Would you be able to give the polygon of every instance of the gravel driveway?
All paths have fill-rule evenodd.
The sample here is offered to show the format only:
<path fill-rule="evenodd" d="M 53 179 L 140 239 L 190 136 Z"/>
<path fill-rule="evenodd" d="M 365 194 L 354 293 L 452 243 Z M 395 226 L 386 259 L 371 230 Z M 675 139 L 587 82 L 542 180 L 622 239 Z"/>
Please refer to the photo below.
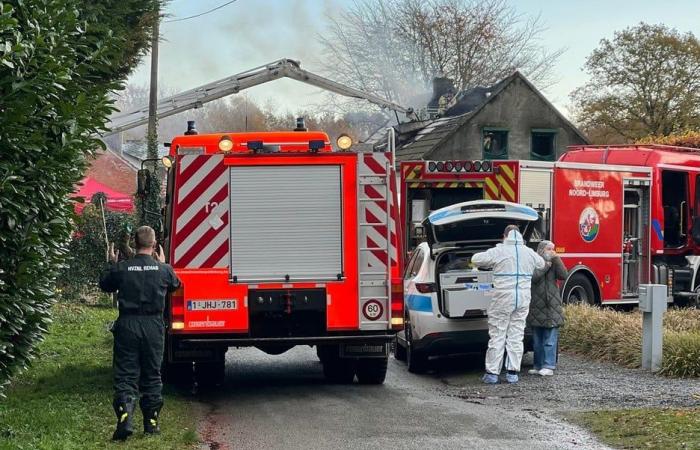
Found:
<path fill-rule="evenodd" d="M 526 374 L 532 365 L 532 353 L 525 355 L 521 382 L 516 385 L 501 384 L 492 386 L 482 384 L 478 378 L 481 374 L 473 358 L 462 358 L 458 361 L 441 361 L 436 364 L 433 376 L 437 377 L 450 388 L 451 394 L 472 403 L 506 407 L 536 412 L 566 412 L 586 410 L 643 407 L 685 407 L 700 406 L 700 379 L 674 379 L 655 375 L 640 369 L 626 369 L 607 363 L 596 363 L 570 354 L 561 354 L 556 374 L 552 378 Z"/>

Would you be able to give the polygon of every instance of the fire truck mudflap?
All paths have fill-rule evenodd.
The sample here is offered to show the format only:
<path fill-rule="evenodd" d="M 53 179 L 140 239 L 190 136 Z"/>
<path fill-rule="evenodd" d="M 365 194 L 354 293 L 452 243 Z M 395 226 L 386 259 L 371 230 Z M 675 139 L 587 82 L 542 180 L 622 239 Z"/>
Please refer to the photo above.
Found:
<path fill-rule="evenodd" d="M 166 372 L 191 371 L 192 364 L 222 373 L 224 356 L 229 347 L 255 346 L 271 354 L 281 353 L 295 345 L 314 345 L 329 380 L 350 383 L 356 375 L 361 383 L 382 383 L 385 375 L 389 341 L 403 325 L 403 296 L 399 264 L 396 189 L 390 154 L 376 153 L 332 152 L 326 135 L 315 131 L 182 136 L 173 140 L 170 156 L 175 163 L 169 178 L 169 203 L 167 210 L 170 259 L 184 286 L 169 298 Z"/>

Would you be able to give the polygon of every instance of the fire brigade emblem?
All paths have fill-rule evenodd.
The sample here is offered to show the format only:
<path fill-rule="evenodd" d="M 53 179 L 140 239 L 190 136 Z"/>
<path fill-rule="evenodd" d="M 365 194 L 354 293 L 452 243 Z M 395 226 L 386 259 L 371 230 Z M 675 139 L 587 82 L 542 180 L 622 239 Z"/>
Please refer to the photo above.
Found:
<path fill-rule="evenodd" d="M 592 242 L 598 235 L 600 226 L 598 213 L 591 207 L 587 207 L 582 212 L 579 219 L 579 231 L 582 238 L 585 242 Z"/>

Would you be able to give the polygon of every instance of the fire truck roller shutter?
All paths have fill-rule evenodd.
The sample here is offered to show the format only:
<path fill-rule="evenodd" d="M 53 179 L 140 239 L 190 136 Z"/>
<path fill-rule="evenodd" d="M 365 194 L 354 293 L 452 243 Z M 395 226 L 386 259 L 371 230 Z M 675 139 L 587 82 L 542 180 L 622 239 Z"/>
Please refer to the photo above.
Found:
<path fill-rule="evenodd" d="M 230 207 L 231 215 L 230 264 L 231 276 L 238 281 L 284 281 L 286 276 L 291 280 L 325 280 L 336 279 L 342 272 L 342 216 L 341 171 L 338 165 L 299 166 L 256 166 L 230 167 Z"/>

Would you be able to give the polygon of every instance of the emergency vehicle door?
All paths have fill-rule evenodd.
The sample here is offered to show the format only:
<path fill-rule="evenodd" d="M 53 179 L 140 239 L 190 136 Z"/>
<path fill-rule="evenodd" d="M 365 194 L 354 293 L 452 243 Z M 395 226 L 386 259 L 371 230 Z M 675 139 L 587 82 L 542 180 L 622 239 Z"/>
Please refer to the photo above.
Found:
<path fill-rule="evenodd" d="M 649 219 L 644 216 L 648 213 L 648 190 L 646 186 L 625 187 L 624 194 L 624 211 L 622 244 L 622 297 L 634 297 L 638 296 L 640 282 L 646 279 L 645 265 L 648 264 L 648 241 L 646 234 Z"/>

